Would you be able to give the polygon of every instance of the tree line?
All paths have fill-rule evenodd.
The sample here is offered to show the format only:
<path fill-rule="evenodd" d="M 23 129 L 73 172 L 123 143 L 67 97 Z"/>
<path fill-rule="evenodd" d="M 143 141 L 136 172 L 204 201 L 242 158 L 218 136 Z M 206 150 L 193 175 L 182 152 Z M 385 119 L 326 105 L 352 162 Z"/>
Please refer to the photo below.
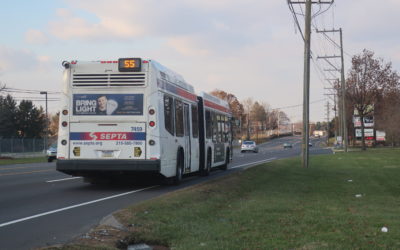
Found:
<path fill-rule="evenodd" d="M 285 112 L 278 109 L 272 109 L 268 103 L 256 101 L 252 98 L 248 98 L 240 102 L 238 98 L 234 94 L 228 93 L 224 91 L 219 89 L 214 90 L 209 93 L 228 102 L 229 105 L 232 112 L 232 115 L 237 122 L 235 125 L 235 132 L 240 136 L 244 135 L 248 139 L 259 132 L 270 130 L 274 130 L 278 129 L 280 124 L 287 124 L 290 120 Z"/>
<path fill-rule="evenodd" d="M 18 105 L 16 101 L 11 95 L 4 96 L 6 97 L 0 95 L 0 137 L 7 138 L 17 137 L 24 138 L 41 138 L 45 137 L 46 133 L 46 123 L 47 119 L 42 107 L 37 108 L 30 100 L 21 100 Z"/>

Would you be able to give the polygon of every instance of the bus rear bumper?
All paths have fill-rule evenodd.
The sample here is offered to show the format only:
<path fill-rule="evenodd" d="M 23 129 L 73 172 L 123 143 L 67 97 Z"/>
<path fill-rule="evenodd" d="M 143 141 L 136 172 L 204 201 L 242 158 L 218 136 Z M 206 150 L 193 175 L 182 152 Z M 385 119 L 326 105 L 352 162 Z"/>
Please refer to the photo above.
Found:
<path fill-rule="evenodd" d="M 72 175 L 79 176 L 85 176 L 94 174 L 107 173 L 115 174 L 134 173 L 160 173 L 160 160 L 66 160 L 58 159 L 56 165 L 56 169 L 61 172 Z"/>

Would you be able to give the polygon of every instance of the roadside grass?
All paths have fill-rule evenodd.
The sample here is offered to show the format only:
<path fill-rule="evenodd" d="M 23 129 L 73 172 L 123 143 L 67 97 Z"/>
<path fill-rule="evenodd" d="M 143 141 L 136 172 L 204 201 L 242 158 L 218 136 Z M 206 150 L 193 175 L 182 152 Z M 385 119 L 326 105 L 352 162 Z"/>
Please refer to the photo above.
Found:
<path fill-rule="evenodd" d="M 4 159 L 0 159 L 0 165 L 18 164 L 32 163 L 47 162 L 47 158 L 44 156 L 40 157 L 36 157 L 26 158 L 18 158 Z"/>
<path fill-rule="evenodd" d="M 125 247 L 130 244 L 140 243 L 176 249 L 400 249 L 400 149 L 382 149 L 363 152 L 339 153 L 332 155 L 314 156 L 310 158 L 310 168 L 303 169 L 299 158 L 280 160 L 254 167 L 207 183 L 194 186 L 124 209 L 113 215 L 128 228 L 128 235 L 119 243 L 119 247 Z M 390 230 L 386 234 L 380 231 L 384 225 Z M 363 196 L 357 198 L 357 193 Z"/>

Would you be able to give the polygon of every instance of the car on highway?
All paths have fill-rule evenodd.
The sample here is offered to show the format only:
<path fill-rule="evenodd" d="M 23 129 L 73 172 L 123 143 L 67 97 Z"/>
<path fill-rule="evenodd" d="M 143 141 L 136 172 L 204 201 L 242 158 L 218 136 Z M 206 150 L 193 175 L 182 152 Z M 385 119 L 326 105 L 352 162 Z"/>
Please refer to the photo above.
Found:
<path fill-rule="evenodd" d="M 283 146 L 284 149 L 289 148 L 293 148 L 293 144 L 289 143 L 284 143 Z"/>
<path fill-rule="evenodd" d="M 47 149 L 46 153 L 47 161 L 50 162 L 51 162 L 56 159 L 57 153 L 57 144 L 53 144 Z"/>
<path fill-rule="evenodd" d="M 313 145 L 310 141 L 309 143 L 309 147 L 312 147 Z"/>
<path fill-rule="evenodd" d="M 254 141 L 247 140 L 243 141 L 243 142 L 241 146 L 241 153 L 248 152 L 246 151 L 251 151 L 255 153 L 258 153 L 259 150 L 258 147 Z"/>

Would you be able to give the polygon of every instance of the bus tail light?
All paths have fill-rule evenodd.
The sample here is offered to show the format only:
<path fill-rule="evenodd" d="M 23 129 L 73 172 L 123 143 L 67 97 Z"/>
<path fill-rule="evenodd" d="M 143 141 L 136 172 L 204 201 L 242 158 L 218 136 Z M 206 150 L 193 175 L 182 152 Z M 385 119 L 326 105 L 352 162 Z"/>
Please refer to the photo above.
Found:
<path fill-rule="evenodd" d="M 63 110 L 62 113 L 64 115 L 68 115 L 68 110 Z"/>
<path fill-rule="evenodd" d="M 149 140 L 149 145 L 151 146 L 155 145 L 155 141 L 153 140 Z"/>
<path fill-rule="evenodd" d="M 62 145 L 66 145 L 67 143 L 67 141 L 66 140 L 62 140 L 61 143 Z"/>
<path fill-rule="evenodd" d="M 69 122 L 63 121 L 62 124 L 63 127 L 67 127 L 68 123 Z"/>
<path fill-rule="evenodd" d="M 154 115 L 155 114 L 155 110 L 153 109 L 149 109 L 149 113 L 150 115 Z"/>
<path fill-rule="evenodd" d="M 149 124 L 150 127 L 154 127 L 155 126 L 155 122 L 154 121 L 150 121 Z"/>

